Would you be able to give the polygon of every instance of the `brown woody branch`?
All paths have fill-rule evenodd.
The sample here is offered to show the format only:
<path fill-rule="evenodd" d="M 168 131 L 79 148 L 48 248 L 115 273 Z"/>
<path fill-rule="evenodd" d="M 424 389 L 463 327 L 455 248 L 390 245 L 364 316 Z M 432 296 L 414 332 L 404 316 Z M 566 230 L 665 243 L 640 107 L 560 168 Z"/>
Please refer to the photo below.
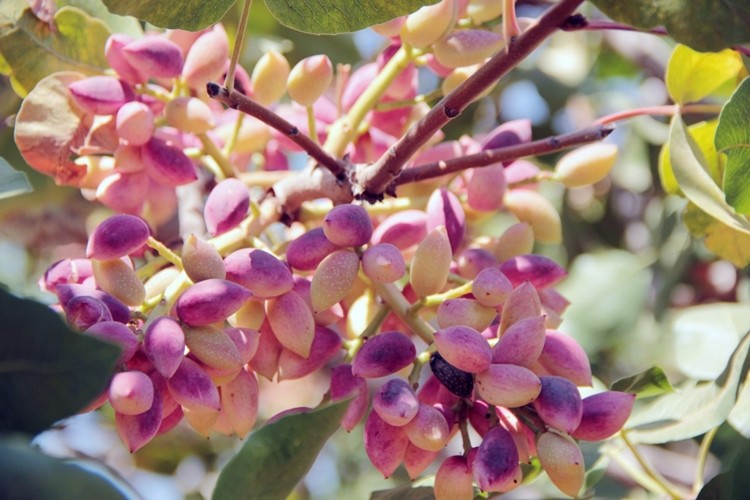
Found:
<path fill-rule="evenodd" d="M 517 38 L 503 51 L 494 56 L 467 80 L 439 102 L 376 162 L 370 165 L 357 166 L 355 183 L 360 192 L 353 193 L 369 201 L 380 200 L 388 187 L 401 172 L 404 165 L 432 136 L 452 119 L 456 117 L 478 96 L 521 62 L 554 31 L 564 24 L 583 0 L 562 0 L 543 14 L 535 24 Z"/>
<path fill-rule="evenodd" d="M 285 135 L 303 149 L 319 164 L 326 168 L 340 181 L 346 181 L 346 163 L 330 155 L 308 136 L 300 132 L 297 127 L 269 109 L 257 103 L 242 93 L 236 90 L 230 91 L 225 87 L 210 81 L 207 85 L 207 95 L 232 108 L 254 117 Z"/>
<path fill-rule="evenodd" d="M 475 154 L 442 161 L 425 164 L 402 170 L 401 174 L 393 180 L 387 189 L 390 193 L 396 186 L 412 182 L 416 182 L 462 171 L 471 168 L 491 165 L 500 162 L 509 161 L 524 157 L 535 156 L 553 153 L 576 146 L 600 140 L 608 136 L 615 129 L 607 125 L 599 125 L 590 127 L 574 132 L 551 137 L 527 143 L 483 151 Z"/>

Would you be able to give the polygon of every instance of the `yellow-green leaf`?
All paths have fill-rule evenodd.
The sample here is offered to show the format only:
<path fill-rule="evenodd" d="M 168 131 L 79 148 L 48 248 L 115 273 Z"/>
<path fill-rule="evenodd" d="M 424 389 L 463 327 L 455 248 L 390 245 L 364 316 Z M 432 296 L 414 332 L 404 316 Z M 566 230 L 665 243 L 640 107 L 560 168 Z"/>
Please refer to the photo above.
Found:
<path fill-rule="evenodd" d="M 666 83 L 669 94 L 676 103 L 683 104 L 700 100 L 716 91 L 728 81 L 734 81 L 744 65 L 738 52 L 728 49 L 716 53 L 696 51 L 685 45 L 679 44 L 675 48 L 670 58 L 666 73 Z"/>
<path fill-rule="evenodd" d="M 725 174 L 723 187 L 729 204 L 737 211 L 744 214 L 750 213 L 750 127 L 750 78 L 746 78 L 737 89 L 722 110 L 715 136 L 715 146 L 718 151 L 726 155 Z"/>
<path fill-rule="evenodd" d="M 687 132 L 685 125 L 680 115 L 675 115 L 672 121 L 670 133 L 670 159 L 675 177 L 679 186 L 687 198 L 714 218 L 735 230 L 750 234 L 750 222 L 744 217 L 738 215 L 725 199 L 724 194 L 708 173 L 705 160 L 701 152 L 695 142 Z"/>
<path fill-rule="evenodd" d="M 693 204 L 688 204 L 683 215 L 683 220 L 694 237 L 705 238 L 704 243 L 707 249 L 719 257 L 729 261 L 737 267 L 742 269 L 750 263 L 750 235 L 744 232 L 738 231 L 718 221 Z"/>
<path fill-rule="evenodd" d="M 87 75 L 100 74 L 108 65 L 104 55 L 104 46 L 110 33 L 105 24 L 75 7 L 62 7 L 55 15 L 52 27 L 35 17 L 29 9 L 21 9 L 18 4 L 27 4 L 21 0 L 0 0 L 0 49 L 8 65 L 12 70 L 12 75 L 24 93 L 28 93 L 41 79 L 56 71 L 77 71 Z"/>
<path fill-rule="evenodd" d="M 718 122 L 714 120 L 692 124 L 687 129 L 691 137 L 703 155 L 708 173 L 717 184 L 721 182 L 722 174 L 718 157 L 714 143 L 714 138 Z M 677 194 L 681 191 L 673 172 L 670 157 L 670 152 L 669 143 L 665 143 L 662 147 L 658 161 L 658 169 L 663 189 L 670 194 Z"/>
<path fill-rule="evenodd" d="M 236 0 L 182 0 L 178 1 L 170 0 L 102 0 L 110 12 L 121 15 L 127 15 L 136 17 L 156 26 L 164 28 L 176 28 L 193 31 L 202 29 L 220 21 Z"/>

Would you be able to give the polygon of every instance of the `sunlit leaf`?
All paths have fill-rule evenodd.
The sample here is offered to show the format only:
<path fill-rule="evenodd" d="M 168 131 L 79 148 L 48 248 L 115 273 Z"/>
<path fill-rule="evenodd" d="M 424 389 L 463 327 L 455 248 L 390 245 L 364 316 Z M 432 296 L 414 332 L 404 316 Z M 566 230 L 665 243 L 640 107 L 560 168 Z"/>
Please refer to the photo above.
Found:
<path fill-rule="evenodd" d="M 714 92 L 726 82 L 730 80 L 734 81 L 743 67 L 742 59 L 737 51 L 727 49 L 717 53 L 698 52 L 685 45 L 679 44 L 674 50 L 670 58 L 667 68 L 665 81 L 669 94 L 676 103 L 683 104 L 700 100 Z"/>
<path fill-rule="evenodd" d="M 738 231 L 718 221 L 690 202 L 685 209 L 683 217 L 686 226 L 695 238 L 704 238 L 704 244 L 707 249 L 719 257 L 729 261 L 737 267 L 742 268 L 750 264 L 750 237 L 747 233 Z"/>
<path fill-rule="evenodd" d="M 414 487 L 410 485 L 403 486 L 387 490 L 381 490 L 373 491 L 370 497 L 370 500 L 431 500 L 435 498 L 433 488 L 428 486 Z"/>
<path fill-rule="evenodd" d="M 26 193 L 31 192 L 33 189 L 26 174 L 13 168 L 4 158 L 0 157 L 0 199 L 8 198 Z"/>
<path fill-rule="evenodd" d="M 323 446 L 330 436 L 339 428 L 341 418 L 349 405 L 347 400 L 304 413 L 299 413 L 286 416 L 253 432 L 236 455 L 229 461 L 220 474 L 213 496 L 214 500 L 229 499 L 285 499 L 311 467 Z"/>
<path fill-rule="evenodd" d="M 650 0 L 593 0 L 594 4 L 608 16 L 617 21 L 646 29 L 663 25 L 674 39 L 697 50 L 706 51 L 717 51 L 738 44 L 750 42 L 750 25 L 747 21 L 750 17 L 750 4 L 745 0 L 704 0 L 699 2 L 692 0 L 661 0 L 657 2 Z"/>
<path fill-rule="evenodd" d="M 721 424 L 728 418 L 737 399 L 740 383 L 746 378 L 749 366 L 746 362 L 750 345 L 750 334 L 746 334 L 734 351 L 724 372 L 715 381 L 699 382 L 691 379 L 676 388 L 674 392 L 636 402 L 633 412 L 625 427 L 628 431 L 628 435 L 634 442 L 645 443 L 663 443 L 685 439 L 700 435 Z"/>
<path fill-rule="evenodd" d="M 104 4 L 102 0 L 57 0 L 57 5 L 60 7 L 68 5 L 79 8 L 91 16 L 97 18 L 106 24 L 111 33 L 122 33 L 130 35 L 137 38 L 143 35 L 143 30 L 139 21 L 133 17 L 116 15 L 110 12 Z"/>
<path fill-rule="evenodd" d="M 100 74 L 108 65 L 105 58 L 103 48 L 110 33 L 105 24 L 75 7 L 63 7 L 54 15 L 54 25 L 50 26 L 35 17 L 29 9 L 22 9 L 20 5 L 28 5 L 22 0 L 0 0 L 0 49 L 8 65 L 12 68 L 13 76 L 25 94 L 29 92 L 36 83 L 51 73 L 58 71 L 75 71 L 88 75 Z"/>
<path fill-rule="evenodd" d="M 117 347 L 71 330 L 65 325 L 61 318 L 48 307 L 34 301 L 17 298 L 0 289 L 0 397 L 0 432 L 24 432 L 33 434 L 42 431 L 61 419 L 75 414 L 96 398 L 106 387 L 120 351 Z"/>
<path fill-rule="evenodd" d="M 693 124 L 687 127 L 688 132 L 698 148 L 699 148 L 705 160 L 707 170 L 716 183 L 721 182 L 722 175 L 714 142 L 714 138 L 718 121 L 712 120 Z M 673 172 L 670 157 L 669 141 L 662 146 L 658 161 L 658 169 L 662 186 L 667 193 L 672 194 L 676 194 L 680 192 L 679 186 Z"/>
<path fill-rule="evenodd" d="M 676 115 L 672 121 L 670 133 L 670 158 L 675 178 L 686 197 L 707 213 L 719 221 L 739 231 L 750 234 L 750 222 L 745 218 L 737 214 L 724 199 L 724 194 L 719 187 L 712 179 L 705 166 L 705 160 L 695 143 L 687 133 L 684 122 L 680 116 Z"/>
<path fill-rule="evenodd" d="M 616 391 L 632 393 L 636 394 L 637 398 L 647 398 L 671 392 L 674 390 L 663 370 L 657 366 L 635 375 L 617 381 L 613 383 L 610 389 Z"/>
<path fill-rule="evenodd" d="M 750 78 L 746 78 L 740 85 L 722 110 L 715 136 L 716 148 L 719 152 L 727 155 L 724 181 L 723 185 L 727 201 L 739 212 L 745 214 L 750 213 L 750 126 Z"/>
<path fill-rule="evenodd" d="M 176 28 L 193 31 L 199 30 L 218 22 L 235 2 L 237 0 L 182 0 L 178 2 L 171 0 L 103 0 L 104 4 L 112 13 L 132 16 L 162 28 Z"/>
<path fill-rule="evenodd" d="M 78 500 L 82 498 L 95 498 L 99 500 L 116 500 L 130 498 L 133 493 L 120 490 L 104 476 L 78 466 L 75 462 L 47 456 L 23 443 L 6 439 L 0 441 L 0 497 L 10 499 L 33 499 L 54 498 L 60 500 Z"/>
<path fill-rule="evenodd" d="M 265 0 L 267 6 L 274 16 L 284 25 L 300 31 L 318 34 L 332 34 L 356 31 L 415 11 L 425 5 L 434 4 L 438 0 L 368 0 L 354 4 L 349 0 Z"/>

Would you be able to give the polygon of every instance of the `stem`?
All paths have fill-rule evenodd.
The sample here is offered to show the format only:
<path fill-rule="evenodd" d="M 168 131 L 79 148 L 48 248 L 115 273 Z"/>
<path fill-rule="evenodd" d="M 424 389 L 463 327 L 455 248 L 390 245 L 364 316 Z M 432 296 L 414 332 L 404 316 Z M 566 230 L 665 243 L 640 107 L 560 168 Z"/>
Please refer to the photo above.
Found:
<path fill-rule="evenodd" d="M 241 129 L 245 114 L 241 113 L 237 113 L 237 117 L 233 128 L 232 133 L 222 149 L 223 154 L 226 156 L 230 155 L 233 151 L 238 139 Z"/>
<path fill-rule="evenodd" d="M 294 172 L 286 170 L 270 171 L 258 170 L 260 171 L 246 172 L 241 173 L 236 177 L 249 187 L 254 187 L 269 188 L 278 182 L 294 174 Z"/>
<path fill-rule="evenodd" d="M 502 19 L 503 25 L 503 33 L 506 45 L 509 47 L 513 44 L 520 33 L 520 28 L 517 21 L 515 6 L 515 0 L 503 0 L 503 15 Z"/>
<path fill-rule="evenodd" d="M 392 283 L 373 283 L 373 287 L 378 295 L 389 305 L 392 311 L 414 331 L 423 341 L 429 345 L 433 343 L 434 339 L 434 330 L 430 325 L 420 318 L 409 314 L 410 303 L 403 295 L 401 291 Z"/>
<path fill-rule="evenodd" d="M 667 35 L 668 33 L 666 29 L 662 27 L 656 27 L 646 30 L 608 20 L 589 20 L 584 16 L 579 14 L 569 17 L 560 28 L 565 31 L 578 31 L 585 30 L 589 31 L 598 30 L 608 30 L 631 31 L 646 33 L 656 35 Z"/>
<path fill-rule="evenodd" d="M 418 387 L 422 369 L 425 364 L 429 363 L 429 360 L 432 353 L 430 347 L 426 350 L 419 355 L 418 355 L 413 363 L 412 369 L 408 377 L 408 383 L 415 391 Z"/>
<path fill-rule="evenodd" d="M 336 158 L 342 156 L 347 145 L 356 138 L 358 128 L 368 112 L 373 109 L 382 95 L 393 81 L 408 65 L 412 58 L 411 50 L 402 45 L 355 102 L 344 117 L 338 120 L 332 125 L 323 148 Z"/>
<path fill-rule="evenodd" d="M 421 119 L 374 164 L 360 166 L 356 173 L 357 181 L 363 192 L 358 194 L 369 201 L 380 200 L 393 181 L 401 172 L 404 165 L 432 136 L 452 119 L 458 116 L 470 103 L 514 68 L 557 29 L 575 10 L 584 0 L 562 0 L 546 11 L 544 15 L 531 27 L 517 38 L 515 42 L 505 51 L 499 52 L 463 83 L 446 96 Z"/>
<path fill-rule="evenodd" d="M 459 427 L 462 439 L 462 444 L 464 451 L 464 456 L 468 456 L 468 455 L 472 448 L 470 437 L 468 430 L 468 419 L 464 418 L 459 420 Z"/>
<path fill-rule="evenodd" d="M 307 118 L 308 122 L 308 135 L 315 143 L 319 144 L 316 125 L 315 117 L 313 107 L 312 105 L 306 107 Z"/>
<path fill-rule="evenodd" d="M 226 88 L 210 81 L 207 85 L 207 92 L 210 97 L 228 105 L 231 109 L 236 109 L 256 118 L 282 133 L 298 145 L 320 164 L 326 168 L 339 179 L 344 179 L 346 171 L 345 163 L 336 159 L 325 151 L 309 137 L 301 133 L 297 127 L 267 108 L 255 102 L 243 94 L 235 90 L 230 91 Z"/>
<path fill-rule="evenodd" d="M 209 137 L 206 133 L 196 134 L 203 146 L 204 151 L 217 163 L 221 170 L 221 172 L 225 178 L 231 178 L 235 176 L 233 167 L 226 156 L 223 153 Z"/>
<path fill-rule="evenodd" d="M 229 93 L 230 93 L 234 90 L 235 76 L 235 72 L 239 59 L 241 53 L 248 21 L 252 0 L 245 0 L 240 20 L 238 26 L 238 31 L 236 36 L 232 55 L 224 83 Z"/>
<path fill-rule="evenodd" d="M 436 89 L 425 94 L 420 94 L 414 97 L 415 98 L 385 102 L 379 102 L 374 108 L 379 111 L 385 111 L 397 109 L 410 106 L 440 98 L 443 94 L 441 89 Z"/>
<path fill-rule="evenodd" d="M 576 132 L 549 137 L 545 139 L 517 145 L 483 151 L 479 153 L 447 160 L 417 166 L 403 170 L 399 176 L 388 185 L 387 192 L 399 185 L 437 177 L 461 171 L 469 168 L 486 166 L 503 161 L 509 161 L 528 156 L 534 156 L 547 154 L 603 139 L 614 130 L 605 124 L 586 128 Z"/>
<path fill-rule="evenodd" d="M 417 311 L 423 307 L 429 307 L 439 305 L 447 300 L 457 298 L 471 292 L 473 283 L 473 280 L 443 293 L 430 295 L 417 302 L 410 307 L 409 314 L 414 315 Z"/>
<path fill-rule="evenodd" d="M 705 467 L 713 440 L 719 430 L 718 425 L 706 433 L 701 442 L 698 459 L 696 474 L 693 485 L 693 493 L 697 496 L 704 484 L 704 479 Z"/>
<path fill-rule="evenodd" d="M 721 113 L 721 106 L 710 104 L 688 104 L 681 106 L 676 104 L 674 105 L 666 105 L 637 108 L 618 112 L 600 118 L 594 123 L 601 125 L 609 124 L 636 117 L 646 115 L 672 116 L 678 113 L 686 114 L 693 113 L 704 114 L 702 113 L 717 114 Z"/>
<path fill-rule="evenodd" d="M 672 484 L 650 465 L 640 453 L 635 445 L 627 438 L 627 434 L 625 430 L 620 430 L 620 436 L 623 441 L 631 452 L 636 460 L 647 475 L 658 484 L 661 489 L 674 500 L 678 500 L 685 497 L 681 494 L 680 494 Z"/>
<path fill-rule="evenodd" d="M 165 245 L 150 235 L 147 241 L 147 245 L 151 248 L 157 251 L 159 255 L 179 269 L 181 270 L 183 269 L 181 259 L 180 257 Z"/>

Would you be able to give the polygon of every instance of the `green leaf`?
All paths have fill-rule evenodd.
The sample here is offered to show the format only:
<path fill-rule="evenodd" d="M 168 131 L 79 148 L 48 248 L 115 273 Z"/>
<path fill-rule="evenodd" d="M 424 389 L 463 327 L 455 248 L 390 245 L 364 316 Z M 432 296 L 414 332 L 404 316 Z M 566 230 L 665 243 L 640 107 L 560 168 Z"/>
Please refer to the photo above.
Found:
<path fill-rule="evenodd" d="M 747 473 L 750 468 L 750 444 L 746 442 L 740 442 L 740 450 L 731 461 L 728 471 L 722 473 L 716 476 L 704 485 L 697 497 L 696 500 L 710 500 L 743 499 L 750 498 L 750 475 Z M 722 470 L 727 466 L 723 463 Z"/>
<path fill-rule="evenodd" d="M 403 15 L 413 12 L 426 5 L 434 4 L 438 0 L 367 0 L 353 4 L 350 0 L 264 0 L 267 6 L 274 16 L 284 25 L 303 32 L 318 34 L 332 34 L 356 31 L 377 24 L 382 23 Z"/>
<path fill-rule="evenodd" d="M 683 214 L 683 221 L 693 236 L 697 238 L 704 238 L 704 244 L 707 250 L 724 259 L 729 261 L 738 268 L 743 268 L 750 264 L 750 237 L 747 233 L 738 231 L 718 221 L 693 204 L 689 202 Z"/>
<path fill-rule="evenodd" d="M 750 330 L 750 305 L 735 303 L 714 303 L 694 306 L 677 311 L 672 321 L 673 354 L 676 366 L 687 377 L 702 380 L 712 380 L 719 376 L 726 366 L 730 356 L 745 332 Z"/>
<path fill-rule="evenodd" d="M 707 170 L 712 178 L 716 183 L 721 182 L 722 176 L 714 141 L 718 120 L 712 120 L 693 124 L 687 127 L 688 133 L 700 150 L 706 163 Z M 680 189 L 674 174 L 670 158 L 670 154 L 669 141 L 662 146 L 658 161 L 658 169 L 662 185 L 665 191 L 669 194 L 676 194 L 680 193 Z"/>
<path fill-rule="evenodd" d="M 69 5 L 80 9 L 93 17 L 97 18 L 105 23 L 111 33 L 120 33 L 127 34 L 135 38 L 143 37 L 143 30 L 139 21 L 133 17 L 127 16 L 122 16 L 111 13 L 104 4 L 102 0 L 56 0 L 59 7 Z"/>
<path fill-rule="evenodd" d="M 23 444 L 1 439 L 0 444 L 0 497 L 10 499 L 35 499 L 52 498 L 60 500 L 78 500 L 82 498 L 90 498 L 100 500 L 117 500 L 130 498 L 125 491 L 120 490 L 104 476 L 78 466 L 75 462 L 47 456 Z"/>
<path fill-rule="evenodd" d="M 660 367 L 656 366 L 638 374 L 618 380 L 611 385 L 610 390 L 631 393 L 636 393 L 637 398 L 647 398 L 671 392 L 674 390 L 663 370 Z"/>
<path fill-rule="evenodd" d="M 716 149 L 727 156 L 723 188 L 726 193 L 727 201 L 739 212 L 745 214 L 750 213 L 750 128 L 748 124 L 750 120 L 750 78 L 746 78 L 740 85 L 730 99 L 724 106 L 720 115 L 715 138 Z"/>
<path fill-rule="evenodd" d="M 595 5 L 611 18 L 619 22 L 645 29 L 663 25 L 675 40 L 701 51 L 717 51 L 738 44 L 750 42 L 750 25 L 747 21 L 750 17 L 750 3 L 745 0 L 661 0 L 657 2 L 650 0 L 592 0 Z"/>
<path fill-rule="evenodd" d="M 236 0 L 183 0 L 179 1 L 167 0 L 102 0 L 109 11 L 115 14 L 132 16 L 162 28 L 173 28 L 196 31 L 219 22 Z"/>
<path fill-rule="evenodd" d="M 34 16 L 30 9 L 21 9 L 27 3 L 22 0 L 0 0 L 0 49 L 7 63 L 13 70 L 12 76 L 24 96 L 43 78 L 56 71 L 77 71 L 87 75 L 101 74 L 108 66 L 103 49 L 110 33 L 105 24 L 75 7 L 63 7 L 54 15 L 54 26 L 50 26 Z"/>
<path fill-rule="evenodd" d="M 381 490 L 373 491 L 370 497 L 370 500 L 431 500 L 435 498 L 433 488 L 428 486 L 412 487 L 414 486 L 409 485 L 408 485 L 386 490 Z"/>
<path fill-rule="evenodd" d="M 680 44 L 674 48 L 667 67 L 665 81 L 669 94 L 676 103 L 683 104 L 700 100 L 713 93 L 727 82 L 736 80 L 739 72 L 743 69 L 743 63 L 741 57 L 737 51 L 727 49 L 717 53 L 705 53 L 696 51 L 684 45 Z"/>
<path fill-rule="evenodd" d="M 29 300 L 17 298 L 0 289 L 0 373 L 0 432 L 14 431 L 34 434 L 46 429 L 58 420 L 74 415 L 100 395 L 107 385 L 120 351 L 118 347 L 70 330 L 58 315 L 45 305 Z"/>
<path fill-rule="evenodd" d="M 236 455 L 227 464 L 221 472 L 212 498 L 216 500 L 229 499 L 261 499 L 266 500 L 285 499 L 309 470 L 326 441 L 339 428 L 341 419 L 350 402 L 346 400 L 310 411 L 286 416 L 253 432 Z"/>
<path fill-rule="evenodd" d="M 705 161 L 698 147 L 687 132 L 681 116 L 677 115 L 672 120 L 670 135 L 670 159 L 675 177 L 680 187 L 687 198 L 714 218 L 735 230 L 750 234 L 750 222 L 745 218 L 737 214 L 731 206 L 724 200 L 724 194 L 706 170 Z"/>
<path fill-rule="evenodd" d="M 724 371 L 715 381 L 701 382 L 689 380 L 682 384 L 673 392 L 638 402 L 625 426 L 628 431 L 628 435 L 635 443 L 663 443 L 685 439 L 700 435 L 721 424 L 728 418 L 737 399 L 740 382 L 746 378 L 749 366 L 746 362 L 750 345 L 750 334 L 746 334 L 733 353 Z"/>
<path fill-rule="evenodd" d="M 8 198 L 33 191 L 33 189 L 26 174 L 13 168 L 4 158 L 0 157 L 0 199 Z"/>

